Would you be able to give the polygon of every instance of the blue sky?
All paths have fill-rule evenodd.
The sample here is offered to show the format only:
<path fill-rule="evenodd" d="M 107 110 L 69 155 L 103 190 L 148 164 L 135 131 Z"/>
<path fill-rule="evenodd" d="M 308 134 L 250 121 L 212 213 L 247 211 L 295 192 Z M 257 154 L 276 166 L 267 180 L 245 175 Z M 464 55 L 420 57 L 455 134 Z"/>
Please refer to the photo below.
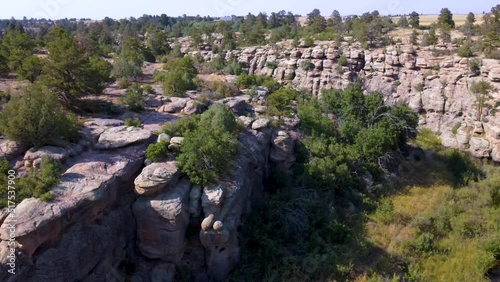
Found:
<path fill-rule="evenodd" d="M 164 13 L 171 16 L 175 16 L 184 14 L 191 15 L 209 15 L 213 16 L 240 15 L 245 15 L 249 12 L 256 13 L 261 11 L 269 13 L 284 10 L 303 15 L 318 7 L 324 15 L 329 15 L 335 9 L 339 10 L 342 15 L 355 14 L 361 14 L 367 11 L 379 10 L 381 14 L 394 14 L 409 13 L 415 11 L 426 14 L 437 14 L 443 6 L 448 8 L 455 14 L 467 13 L 471 11 L 477 13 L 488 12 L 494 6 L 498 5 L 498 0 L 453 1 L 427 0 L 350 0 L 346 1 L 332 0 L 289 0 L 285 1 L 261 0 L 147 0 L 137 1 L 123 0 L 2 0 L 0 7 L 0 18 L 21 18 L 25 16 L 29 18 L 83 18 L 101 19 L 107 16 L 114 18 L 136 17 L 146 14 L 158 15 Z"/>

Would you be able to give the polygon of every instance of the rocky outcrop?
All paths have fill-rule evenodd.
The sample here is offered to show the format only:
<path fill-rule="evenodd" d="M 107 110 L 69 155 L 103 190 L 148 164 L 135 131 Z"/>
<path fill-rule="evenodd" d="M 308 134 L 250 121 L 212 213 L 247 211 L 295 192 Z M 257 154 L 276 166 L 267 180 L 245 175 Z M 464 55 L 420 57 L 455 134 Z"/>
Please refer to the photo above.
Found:
<path fill-rule="evenodd" d="M 132 205 L 137 225 L 137 244 L 142 255 L 151 260 L 159 260 L 178 267 L 183 266 L 190 269 L 196 281 L 223 281 L 239 261 L 240 248 L 238 238 L 238 228 L 242 219 L 261 198 L 264 188 L 264 183 L 269 170 L 269 158 L 271 154 L 271 148 L 275 147 L 275 161 L 291 160 L 289 154 L 293 155 L 294 141 L 283 131 L 277 135 L 283 138 L 272 143 L 272 130 L 268 128 L 269 119 L 258 126 L 259 130 L 249 129 L 238 136 L 240 148 L 239 153 L 233 161 L 230 173 L 216 184 L 205 187 L 191 184 L 184 175 L 178 180 L 170 173 L 173 163 L 158 163 L 147 166 L 136 180 L 136 188 L 154 187 L 155 194 L 143 195 Z"/>
<path fill-rule="evenodd" d="M 363 81 L 367 92 L 378 91 L 384 94 L 386 103 L 390 105 L 405 104 L 420 114 L 420 126 L 431 130 L 443 138 L 443 146 L 456 147 L 463 151 L 470 152 L 477 157 L 492 156 L 486 151 L 492 151 L 498 142 L 494 134 L 499 133 L 500 115 L 496 114 L 500 109 L 496 101 L 500 100 L 500 60 L 475 58 L 481 66 L 479 75 L 469 70 L 469 58 L 463 58 L 456 55 L 440 55 L 440 53 L 455 53 L 457 47 L 451 44 L 427 47 L 419 47 L 399 43 L 395 45 L 377 49 L 364 49 L 357 43 L 350 44 L 343 42 L 339 47 L 333 42 L 316 42 L 317 46 L 309 48 L 292 48 L 284 43 L 268 46 L 253 47 L 227 52 L 226 58 L 234 57 L 247 68 L 251 74 L 271 76 L 279 82 L 290 83 L 298 89 L 306 89 L 312 91 L 313 95 L 320 95 L 322 89 L 343 88 L 355 79 Z M 495 89 L 487 103 L 483 116 L 479 117 L 475 104 L 476 98 L 469 90 L 472 83 L 480 80 L 490 81 Z M 474 131 L 464 134 L 464 130 L 453 133 L 457 123 L 462 123 L 464 128 L 470 128 Z M 475 140 L 473 144 L 469 143 L 473 134 L 479 134 L 487 142 Z M 211 51 L 202 51 L 201 55 L 208 60 L 212 59 Z M 261 122 L 258 120 L 251 125 L 258 128 Z M 475 148 L 479 145 L 479 151 L 470 151 L 471 146 Z M 478 122 L 483 124 L 481 128 L 476 126 Z M 489 141 L 489 149 L 484 147 Z M 255 107 L 255 113 L 260 111 Z M 253 101 L 258 103 L 260 98 Z"/>
<path fill-rule="evenodd" d="M 280 130 L 273 133 L 272 144 L 270 155 L 270 160 L 278 165 L 281 170 L 286 171 L 290 170 L 295 161 L 294 150 L 295 152 L 295 140 L 291 138 L 291 137 L 285 130 Z"/>
<path fill-rule="evenodd" d="M 189 222 L 190 217 L 189 210 L 189 194 L 191 185 L 187 180 L 183 179 L 178 183 L 172 185 L 167 189 L 156 196 L 146 197 L 142 196 L 134 204 L 133 209 L 135 218 L 137 222 L 137 232 L 138 246 L 142 254 L 150 259 L 157 259 L 179 265 L 184 252 L 185 242 L 185 235 Z"/>
<path fill-rule="evenodd" d="M 0 227 L 0 256 L 2 268 L 0 280 L 5 281 L 110 281 L 120 262 L 125 256 L 134 235 L 135 223 L 130 221 L 133 215 L 129 205 L 136 197 L 133 193 L 133 179 L 142 165 L 145 145 L 134 145 L 115 151 L 96 152 L 90 151 L 68 161 L 70 167 L 62 176 L 61 183 L 51 190 L 55 199 L 47 203 L 37 199 L 28 199 L 20 203 L 14 210 L 15 217 L 7 217 Z M 16 276 L 11 276 L 6 270 L 6 254 L 9 248 L 9 224 L 16 224 L 16 240 L 18 247 Z"/>

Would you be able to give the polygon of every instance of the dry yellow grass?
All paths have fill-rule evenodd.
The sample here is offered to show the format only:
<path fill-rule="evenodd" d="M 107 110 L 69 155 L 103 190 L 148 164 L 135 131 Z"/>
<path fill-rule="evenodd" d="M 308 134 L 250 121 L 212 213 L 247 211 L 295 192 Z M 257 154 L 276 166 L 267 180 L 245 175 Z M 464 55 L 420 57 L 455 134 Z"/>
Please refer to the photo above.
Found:
<path fill-rule="evenodd" d="M 428 187 L 412 187 L 406 193 L 392 197 L 391 201 L 393 205 L 393 209 L 394 217 L 414 219 L 420 216 L 426 216 L 435 213 L 436 210 L 445 199 L 452 189 L 450 186 L 443 185 L 430 188 Z M 388 224 L 384 224 L 380 222 L 366 226 L 366 230 L 372 242 L 379 247 L 388 251 L 390 254 L 397 255 L 401 254 L 401 248 L 404 243 L 410 241 L 414 238 L 416 232 L 415 227 L 409 224 L 397 220 Z"/>
<path fill-rule="evenodd" d="M 420 25 L 425 26 L 429 26 L 434 23 L 437 23 L 438 17 L 439 15 L 435 14 L 437 15 L 420 15 Z M 460 26 L 464 24 L 466 22 L 467 14 L 456 14 L 458 15 L 453 15 L 453 19 L 455 22 L 456 26 Z M 476 18 L 476 24 L 481 24 L 483 21 L 483 15 L 481 14 L 475 14 Z M 399 17 L 393 17 L 393 21 L 397 23 L 399 19 Z"/>
<path fill-rule="evenodd" d="M 439 14 L 434 14 L 436 15 L 420 15 L 420 24 L 423 26 L 429 26 L 433 23 L 437 23 L 438 18 Z M 456 26 L 460 26 L 464 24 L 466 22 L 467 14 L 455 14 L 457 15 L 453 15 L 453 19 L 455 22 Z M 483 14 L 475 14 L 476 20 L 476 24 L 481 24 L 483 21 Z M 298 17 L 298 20 L 300 24 L 304 26 L 306 25 L 307 17 L 302 16 L 304 17 Z M 393 22 L 397 23 L 400 17 L 393 17 Z M 327 15 L 326 19 L 330 18 Z"/>

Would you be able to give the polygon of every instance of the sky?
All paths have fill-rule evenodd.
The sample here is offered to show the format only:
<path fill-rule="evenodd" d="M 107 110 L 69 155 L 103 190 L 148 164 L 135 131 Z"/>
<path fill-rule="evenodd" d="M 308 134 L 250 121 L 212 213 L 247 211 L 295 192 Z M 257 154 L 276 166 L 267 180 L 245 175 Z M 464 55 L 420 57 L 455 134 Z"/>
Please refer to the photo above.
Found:
<path fill-rule="evenodd" d="M 29 18 L 48 18 L 52 19 L 71 18 L 82 18 L 101 19 L 107 16 L 113 18 L 119 18 L 138 17 L 144 14 L 155 15 L 166 14 L 170 16 L 188 15 L 197 16 L 195 15 L 219 17 L 233 15 L 245 15 L 250 12 L 256 14 L 260 12 L 277 12 L 283 10 L 290 11 L 296 14 L 305 15 L 316 8 L 320 9 L 323 15 L 330 15 L 333 10 L 338 10 L 341 15 L 361 14 L 368 11 L 378 10 L 382 15 L 408 14 L 414 11 L 423 14 L 438 14 L 442 7 L 447 7 L 455 14 L 465 14 L 469 12 L 479 13 L 491 11 L 491 7 L 498 5 L 498 0 L 465 0 L 461 1 L 419 0 L 319 0 L 288 0 L 284 1 L 262 0 L 144 0 L 137 1 L 124 0 L 0 0 L 0 18 L 7 19 L 12 17 L 19 19 L 25 16 Z"/>

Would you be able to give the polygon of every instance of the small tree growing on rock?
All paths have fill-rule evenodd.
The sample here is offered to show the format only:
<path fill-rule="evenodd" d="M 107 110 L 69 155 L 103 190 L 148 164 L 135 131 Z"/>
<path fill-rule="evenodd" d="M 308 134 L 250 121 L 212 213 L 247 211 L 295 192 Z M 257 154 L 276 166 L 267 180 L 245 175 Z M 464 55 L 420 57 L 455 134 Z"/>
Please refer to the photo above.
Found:
<path fill-rule="evenodd" d="M 282 116 L 286 116 L 290 114 L 291 110 L 291 102 L 296 99 L 297 95 L 296 91 L 288 87 L 286 88 L 282 88 L 276 91 L 269 96 L 267 102 L 267 110 L 270 115 L 277 116 L 281 119 Z"/>
<path fill-rule="evenodd" d="M 483 114 L 484 108 L 486 105 L 487 101 L 491 98 L 490 93 L 493 89 L 493 87 L 491 83 L 486 81 L 481 81 L 477 82 L 473 82 L 470 87 L 470 92 L 476 96 L 476 102 L 475 104 L 477 108 L 477 120 L 480 121 Z"/>
<path fill-rule="evenodd" d="M 177 165 L 189 178 L 192 183 L 204 186 L 212 184 L 220 177 L 227 173 L 231 166 L 231 159 L 237 153 L 238 145 L 236 135 L 238 127 L 237 123 L 233 114 L 229 109 L 222 105 L 216 104 L 203 114 L 195 130 L 187 132 L 185 139 L 181 147 L 181 152 L 177 159 Z"/>

